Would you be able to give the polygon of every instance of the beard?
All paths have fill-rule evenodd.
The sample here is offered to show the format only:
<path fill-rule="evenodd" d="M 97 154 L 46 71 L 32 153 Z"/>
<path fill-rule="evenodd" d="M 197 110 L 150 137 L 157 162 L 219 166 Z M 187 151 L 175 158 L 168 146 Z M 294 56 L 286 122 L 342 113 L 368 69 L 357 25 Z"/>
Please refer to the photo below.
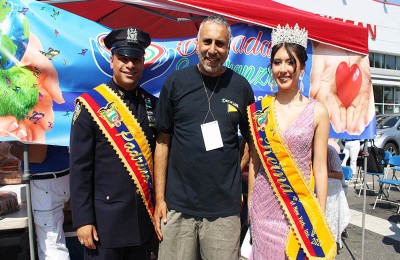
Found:
<path fill-rule="evenodd" d="M 199 53 L 198 52 L 199 63 L 201 68 L 205 71 L 212 74 L 217 72 L 220 71 L 223 66 L 223 63 L 220 62 L 216 67 L 211 67 L 206 65 L 206 58 L 205 58 Z"/>

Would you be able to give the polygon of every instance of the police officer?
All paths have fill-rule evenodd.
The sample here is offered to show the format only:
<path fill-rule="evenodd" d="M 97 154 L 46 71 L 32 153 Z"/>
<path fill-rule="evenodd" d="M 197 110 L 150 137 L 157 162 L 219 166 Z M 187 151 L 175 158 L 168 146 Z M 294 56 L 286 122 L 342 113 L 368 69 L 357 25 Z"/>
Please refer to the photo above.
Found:
<path fill-rule="evenodd" d="M 144 69 L 144 54 L 151 41 L 149 34 L 133 27 L 112 30 L 104 40 L 106 47 L 111 50 L 110 66 L 113 71 L 112 80 L 107 84 L 103 84 L 77 98 L 72 124 L 70 144 L 70 169 L 71 201 L 73 222 L 80 243 L 85 246 L 85 259 L 149 259 L 151 242 L 154 231 L 152 223 L 152 216 L 154 209 L 152 203 L 152 182 L 153 154 L 155 142 L 155 132 L 153 128 L 155 107 L 157 99 L 138 85 Z"/>

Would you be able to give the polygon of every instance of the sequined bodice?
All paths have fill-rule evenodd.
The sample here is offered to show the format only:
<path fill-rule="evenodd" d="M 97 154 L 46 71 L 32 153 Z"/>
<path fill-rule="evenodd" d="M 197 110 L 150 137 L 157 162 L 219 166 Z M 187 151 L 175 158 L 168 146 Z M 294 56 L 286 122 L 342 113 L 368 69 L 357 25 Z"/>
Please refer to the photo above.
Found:
<path fill-rule="evenodd" d="M 314 132 L 315 123 L 314 122 L 314 108 L 316 101 L 312 99 L 307 105 L 304 109 L 299 115 L 282 134 L 283 139 L 287 145 L 294 156 L 298 164 L 306 176 L 307 179 L 309 179 L 310 169 L 311 163 L 312 147 Z"/>

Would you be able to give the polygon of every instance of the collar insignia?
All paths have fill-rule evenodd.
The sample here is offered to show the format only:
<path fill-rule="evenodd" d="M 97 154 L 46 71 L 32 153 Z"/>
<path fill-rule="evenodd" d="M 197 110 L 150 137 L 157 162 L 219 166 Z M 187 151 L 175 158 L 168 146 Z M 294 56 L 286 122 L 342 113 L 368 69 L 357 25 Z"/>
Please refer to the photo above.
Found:
<path fill-rule="evenodd" d="M 148 117 L 149 122 L 149 126 L 152 127 L 154 127 L 155 121 L 155 117 L 153 112 L 152 109 L 151 99 L 150 98 L 146 98 L 144 96 L 142 93 L 142 97 L 145 98 L 145 102 L 146 109 Z"/>

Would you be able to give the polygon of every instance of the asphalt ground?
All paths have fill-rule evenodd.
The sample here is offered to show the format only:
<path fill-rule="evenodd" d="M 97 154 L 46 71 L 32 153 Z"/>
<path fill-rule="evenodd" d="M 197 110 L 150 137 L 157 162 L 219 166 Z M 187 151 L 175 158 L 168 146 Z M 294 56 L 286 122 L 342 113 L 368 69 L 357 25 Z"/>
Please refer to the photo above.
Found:
<path fill-rule="evenodd" d="M 352 215 L 351 221 L 347 228 L 348 237 L 343 239 L 343 248 L 339 250 L 339 253 L 336 259 L 341 259 L 345 260 L 352 259 L 400 259 L 400 215 L 398 212 L 398 205 L 392 204 L 382 201 L 377 203 L 375 209 L 373 209 L 377 194 L 379 193 L 379 185 L 374 177 L 374 184 L 376 191 L 366 190 L 365 197 L 365 212 L 364 229 L 362 224 L 364 197 L 363 189 L 359 198 L 358 196 L 360 186 L 350 187 L 346 196 Z M 389 198 L 394 201 L 400 203 L 400 190 L 395 187 L 391 187 L 389 194 Z M 366 178 L 369 188 L 372 188 L 372 176 L 367 175 Z M 392 177 L 391 173 L 388 174 L 389 178 Z M 364 230 L 364 240 L 362 239 L 363 235 Z M 364 242 L 364 248 L 362 242 Z"/>

